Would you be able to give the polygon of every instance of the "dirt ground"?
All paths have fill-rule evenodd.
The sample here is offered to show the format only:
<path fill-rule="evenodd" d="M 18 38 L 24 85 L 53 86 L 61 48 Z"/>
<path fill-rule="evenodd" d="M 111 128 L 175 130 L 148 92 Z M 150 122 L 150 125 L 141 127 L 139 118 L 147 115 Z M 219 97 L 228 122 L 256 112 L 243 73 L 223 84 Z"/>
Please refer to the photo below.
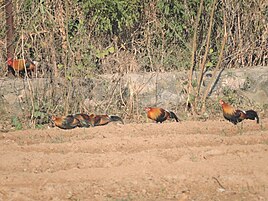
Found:
<path fill-rule="evenodd" d="M 178 201 L 197 200 L 268 200 L 268 119 L 263 119 L 259 125 L 252 121 L 244 121 L 243 128 L 235 126 L 224 120 L 207 121 L 203 122 L 199 121 L 169 122 L 161 124 L 150 123 L 138 124 L 128 124 L 124 125 L 111 123 L 105 126 L 92 128 L 78 128 L 71 130 L 62 130 L 58 128 L 51 128 L 40 130 L 28 130 L 4 133 L 0 133 L 0 200 L 22 201 L 27 200 L 95 200 L 114 201 L 147 200 L 158 201 L 174 200 Z"/>

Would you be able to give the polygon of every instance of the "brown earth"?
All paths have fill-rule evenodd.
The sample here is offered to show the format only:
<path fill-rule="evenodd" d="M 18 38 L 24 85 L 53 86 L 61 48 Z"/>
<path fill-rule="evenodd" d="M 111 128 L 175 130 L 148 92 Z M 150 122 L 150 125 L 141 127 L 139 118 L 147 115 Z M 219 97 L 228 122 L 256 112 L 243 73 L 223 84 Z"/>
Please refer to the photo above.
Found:
<path fill-rule="evenodd" d="M 55 128 L 40 130 L 28 130 L 5 133 L 0 133 L 0 200 L 14 200 L 18 201 L 31 200 L 93 200 L 116 201 L 145 200 L 174 200 L 178 201 L 195 200 L 268 200 L 268 119 L 263 119 L 260 125 L 252 121 L 244 121 L 242 129 L 241 124 L 237 127 L 226 121 L 186 121 L 178 123 L 170 122 L 159 124 L 150 123 L 121 125 L 111 123 L 105 126 L 85 129 L 81 128 L 70 130 L 62 130 Z"/>

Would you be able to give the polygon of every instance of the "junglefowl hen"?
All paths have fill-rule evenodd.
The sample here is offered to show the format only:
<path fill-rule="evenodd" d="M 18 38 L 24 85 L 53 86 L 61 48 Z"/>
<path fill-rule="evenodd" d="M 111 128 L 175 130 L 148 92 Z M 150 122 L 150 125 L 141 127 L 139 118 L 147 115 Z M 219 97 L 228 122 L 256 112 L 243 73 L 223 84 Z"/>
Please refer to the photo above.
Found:
<path fill-rule="evenodd" d="M 124 124 L 123 119 L 122 121 L 121 117 L 113 115 L 98 115 L 92 114 L 88 117 L 90 117 L 90 122 L 92 126 L 100 126 L 105 125 L 111 122 L 114 122 L 119 121 L 123 124 Z"/>
<path fill-rule="evenodd" d="M 177 116 L 176 116 L 174 112 L 166 110 L 162 108 L 154 107 L 146 107 L 145 110 L 147 112 L 147 116 L 148 118 L 153 120 L 157 122 L 156 123 L 160 122 L 161 123 L 168 119 L 170 119 L 174 118 L 176 121 L 177 123 L 179 120 Z"/>
<path fill-rule="evenodd" d="M 222 100 L 220 100 L 219 103 L 221 104 L 223 112 L 223 115 L 225 119 L 231 122 L 235 125 L 240 122 L 244 120 L 245 119 L 256 120 L 257 123 L 259 123 L 259 118 L 257 112 L 253 110 L 249 110 L 245 111 L 237 109 L 236 109 Z"/>
<path fill-rule="evenodd" d="M 51 118 L 54 123 L 54 125 L 62 129 L 72 129 L 78 126 L 81 126 L 80 121 L 78 119 L 73 116 L 75 115 L 69 115 L 65 116 L 52 116 L 52 118 Z"/>
<path fill-rule="evenodd" d="M 16 59 L 8 58 L 7 62 L 8 68 L 9 71 L 15 76 L 16 71 L 18 74 L 23 75 L 25 74 L 25 69 L 26 67 L 26 71 L 32 73 L 30 72 L 34 72 L 36 68 L 36 66 L 35 62 L 28 60 L 30 59 L 23 60 L 25 59 Z"/>

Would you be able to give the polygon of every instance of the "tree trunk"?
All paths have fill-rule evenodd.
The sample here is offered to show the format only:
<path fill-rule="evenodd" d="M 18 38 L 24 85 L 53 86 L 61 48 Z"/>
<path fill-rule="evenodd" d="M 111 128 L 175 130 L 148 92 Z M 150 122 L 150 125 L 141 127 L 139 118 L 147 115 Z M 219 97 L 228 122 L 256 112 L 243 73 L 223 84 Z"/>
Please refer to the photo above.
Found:
<path fill-rule="evenodd" d="M 13 7 L 12 0 L 5 0 L 6 10 L 6 18 L 7 36 L 7 58 L 13 58 L 14 56 L 13 38 L 14 34 L 13 19 Z"/>
<path fill-rule="evenodd" d="M 13 44 L 14 34 L 13 15 L 13 7 L 12 0 L 5 0 L 5 4 L 6 18 L 6 27 L 7 33 L 6 37 L 7 43 L 7 58 L 14 58 L 14 48 Z M 8 72 L 11 73 L 11 69 L 8 68 Z"/>

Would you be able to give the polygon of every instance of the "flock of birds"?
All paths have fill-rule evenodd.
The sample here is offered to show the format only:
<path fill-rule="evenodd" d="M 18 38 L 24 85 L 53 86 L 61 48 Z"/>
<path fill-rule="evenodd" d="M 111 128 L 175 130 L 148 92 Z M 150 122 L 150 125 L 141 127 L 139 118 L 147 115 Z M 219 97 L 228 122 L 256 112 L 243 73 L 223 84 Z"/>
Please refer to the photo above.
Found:
<path fill-rule="evenodd" d="M 76 115 L 58 116 L 52 116 L 52 121 L 54 125 L 62 129 L 72 129 L 78 127 L 84 127 L 88 128 L 89 127 L 100 126 L 105 125 L 111 122 L 120 121 L 123 125 L 124 123 L 121 117 L 114 115 L 97 115 L 93 114 L 89 115 L 85 114 L 74 114 Z M 229 121 L 235 125 L 240 122 L 246 119 L 252 120 L 256 120 L 257 123 L 259 123 L 259 118 L 257 112 L 253 110 L 249 110 L 245 111 L 237 109 L 222 100 L 218 102 L 221 104 L 224 118 Z M 162 123 L 168 119 L 175 119 L 176 123 L 180 121 L 175 113 L 162 108 L 156 107 L 146 107 L 145 109 L 148 118 L 158 123 L 158 122 Z"/>
<path fill-rule="evenodd" d="M 52 120 L 57 127 L 64 129 L 71 129 L 77 127 L 92 127 L 96 126 L 105 125 L 111 122 L 115 121 L 119 121 L 124 124 L 123 120 L 119 116 L 101 115 L 97 115 L 93 114 L 89 115 L 85 114 L 74 114 L 76 115 L 58 116 L 52 116 Z M 257 112 L 253 110 L 249 110 L 245 111 L 237 109 L 222 100 L 218 102 L 222 105 L 223 115 L 225 119 L 231 122 L 235 125 L 240 122 L 246 119 L 255 120 L 259 124 L 259 118 Z M 8 58 L 7 63 L 9 71 L 15 76 L 16 72 L 21 75 L 34 72 L 36 69 L 36 63 L 28 59 L 24 60 L 25 59 L 16 59 Z M 171 111 L 166 110 L 162 108 L 154 107 L 148 107 L 144 109 L 146 110 L 148 118 L 153 120 L 158 123 L 159 122 L 161 123 L 168 119 L 174 119 L 178 122 L 179 120 L 175 113 Z"/>

